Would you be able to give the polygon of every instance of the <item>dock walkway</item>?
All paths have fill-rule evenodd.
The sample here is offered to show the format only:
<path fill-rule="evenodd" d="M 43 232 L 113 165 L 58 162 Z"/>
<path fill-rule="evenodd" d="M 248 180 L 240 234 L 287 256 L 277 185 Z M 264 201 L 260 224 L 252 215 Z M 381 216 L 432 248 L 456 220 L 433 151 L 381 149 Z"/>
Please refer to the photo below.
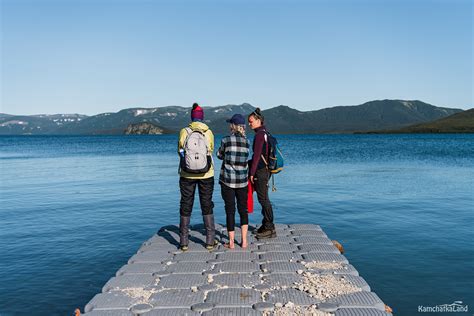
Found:
<path fill-rule="evenodd" d="M 179 241 L 178 226 L 166 226 L 144 243 L 138 251 L 104 286 L 101 293 L 94 296 L 84 309 L 86 316 L 122 316 L 227 315 L 280 315 L 389 316 L 384 303 L 369 286 L 318 225 L 308 224 L 276 224 L 277 238 L 258 240 L 251 233 L 256 227 L 249 226 L 249 248 L 243 249 L 236 244 L 236 249 L 228 249 L 220 245 L 214 251 L 207 251 L 204 246 L 205 234 L 203 225 L 193 225 L 190 232 L 189 250 L 185 252 L 178 251 Z M 216 224 L 216 238 L 223 243 L 227 240 L 225 227 Z M 236 241 L 240 241 L 240 232 L 236 227 Z"/>

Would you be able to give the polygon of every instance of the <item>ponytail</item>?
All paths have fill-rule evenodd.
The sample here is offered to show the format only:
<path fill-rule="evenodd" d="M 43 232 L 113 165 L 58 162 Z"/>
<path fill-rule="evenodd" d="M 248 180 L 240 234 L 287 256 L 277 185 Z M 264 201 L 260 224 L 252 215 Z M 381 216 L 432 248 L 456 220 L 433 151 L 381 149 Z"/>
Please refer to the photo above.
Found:
<path fill-rule="evenodd" d="M 261 112 L 260 108 L 256 108 L 253 112 L 248 115 L 248 119 L 249 118 L 252 116 L 256 119 L 257 119 L 261 120 L 262 124 L 264 121 L 264 117 L 262 113 Z"/>

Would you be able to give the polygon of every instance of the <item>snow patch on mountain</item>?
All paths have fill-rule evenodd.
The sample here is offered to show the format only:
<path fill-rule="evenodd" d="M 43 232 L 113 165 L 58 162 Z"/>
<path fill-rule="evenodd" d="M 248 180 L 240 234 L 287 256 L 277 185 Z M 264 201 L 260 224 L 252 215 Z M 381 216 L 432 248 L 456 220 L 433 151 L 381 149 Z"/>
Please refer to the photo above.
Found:
<path fill-rule="evenodd" d="M 79 120 L 81 119 L 67 118 L 65 119 L 54 119 L 53 121 L 58 124 L 60 123 L 67 122 L 74 122 L 78 120 Z"/>
<path fill-rule="evenodd" d="M 177 115 L 177 113 L 171 112 L 168 112 L 160 114 L 160 116 L 176 117 Z"/>
<path fill-rule="evenodd" d="M 1 124 L 0 125 L 0 126 L 5 127 L 3 126 L 16 125 L 28 125 L 29 123 L 24 121 L 16 120 L 13 120 L 5 122 Z"/>
<path fill-rule="evenodd" d="M 228 107 L 229 108 L 219 108 L 214 110 L 215 113 L 218 113 L 228 111 L 226 112 L 232 111 L 232 108 Z"/>
<path fill-rule="evenodd" d="M 134 110 L 134 115 L 135 117 L 138 116 L 151 113 L 153 113 L 158 109 L 138 109 Z"/>
<path fill-rule="evenodd" d="M 406 107 L 413 110 L 417 108 L 416 107 L 412 102 L 406 101 L 401 101 L 402 104 Z"/>

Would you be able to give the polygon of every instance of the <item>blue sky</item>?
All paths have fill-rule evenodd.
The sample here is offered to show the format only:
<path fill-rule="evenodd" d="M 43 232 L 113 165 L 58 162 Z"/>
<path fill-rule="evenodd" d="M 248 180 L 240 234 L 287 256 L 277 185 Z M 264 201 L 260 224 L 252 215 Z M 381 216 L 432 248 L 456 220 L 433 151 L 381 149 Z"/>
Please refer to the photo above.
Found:
<path fill-rule="evenodd" d="M 265 109 L 282 104 L 302 110 L 310 110 L 339 105 L 355 105 L 377 99 L 418 99 L 435 105 L 467 109 L 473 107 L 473 2 L 469 0 L 305 1 L 178 1 L 62 0 L 52 1 L 0 0 L 2 5 L 1 106 L 0 112 L 14 114 L 63 113 L 95 114 L 105 112 L 114 112 L 127 107 L 148 107 L 172 105 L 190 106 L 195 100 L 207 106 L 248 103 Z"/>

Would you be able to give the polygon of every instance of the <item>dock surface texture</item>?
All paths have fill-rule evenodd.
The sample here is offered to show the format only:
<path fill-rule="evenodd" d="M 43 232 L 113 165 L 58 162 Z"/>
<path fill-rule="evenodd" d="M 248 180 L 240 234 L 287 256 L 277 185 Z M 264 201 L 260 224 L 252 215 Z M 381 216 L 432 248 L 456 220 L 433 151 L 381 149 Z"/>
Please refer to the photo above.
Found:
<path fill-rule="evenodd" d="M 101 316 L 218 315 L 270 315 L 375 316 L 392 315 L 386 311 L 384 302 L 372 291 L 369 286 L 318 225 L 308 224 L 276 224 L 277 238 L 257 240 L 252 233 L 257 228 L 249 226 L 249 246 L 245 249 L 239 248 L 240 230 L 236 228 L 236 245 L 234 249 L 226 249 L 221 243 L 214 251 L 205 250 L 205 231 L 203 225 L 192 225 L 190 232 L 189 250 L 185 252 L 179 250 L 179 234 L 177 226 L 166 226 L 144 243 L 135 255 L 104 286 L 101 293 L 94 296 L 84 309 L 85 316 Z M 228 241 L 226 227 L 216 224 L 216 239 L 222 243 Z"/>

